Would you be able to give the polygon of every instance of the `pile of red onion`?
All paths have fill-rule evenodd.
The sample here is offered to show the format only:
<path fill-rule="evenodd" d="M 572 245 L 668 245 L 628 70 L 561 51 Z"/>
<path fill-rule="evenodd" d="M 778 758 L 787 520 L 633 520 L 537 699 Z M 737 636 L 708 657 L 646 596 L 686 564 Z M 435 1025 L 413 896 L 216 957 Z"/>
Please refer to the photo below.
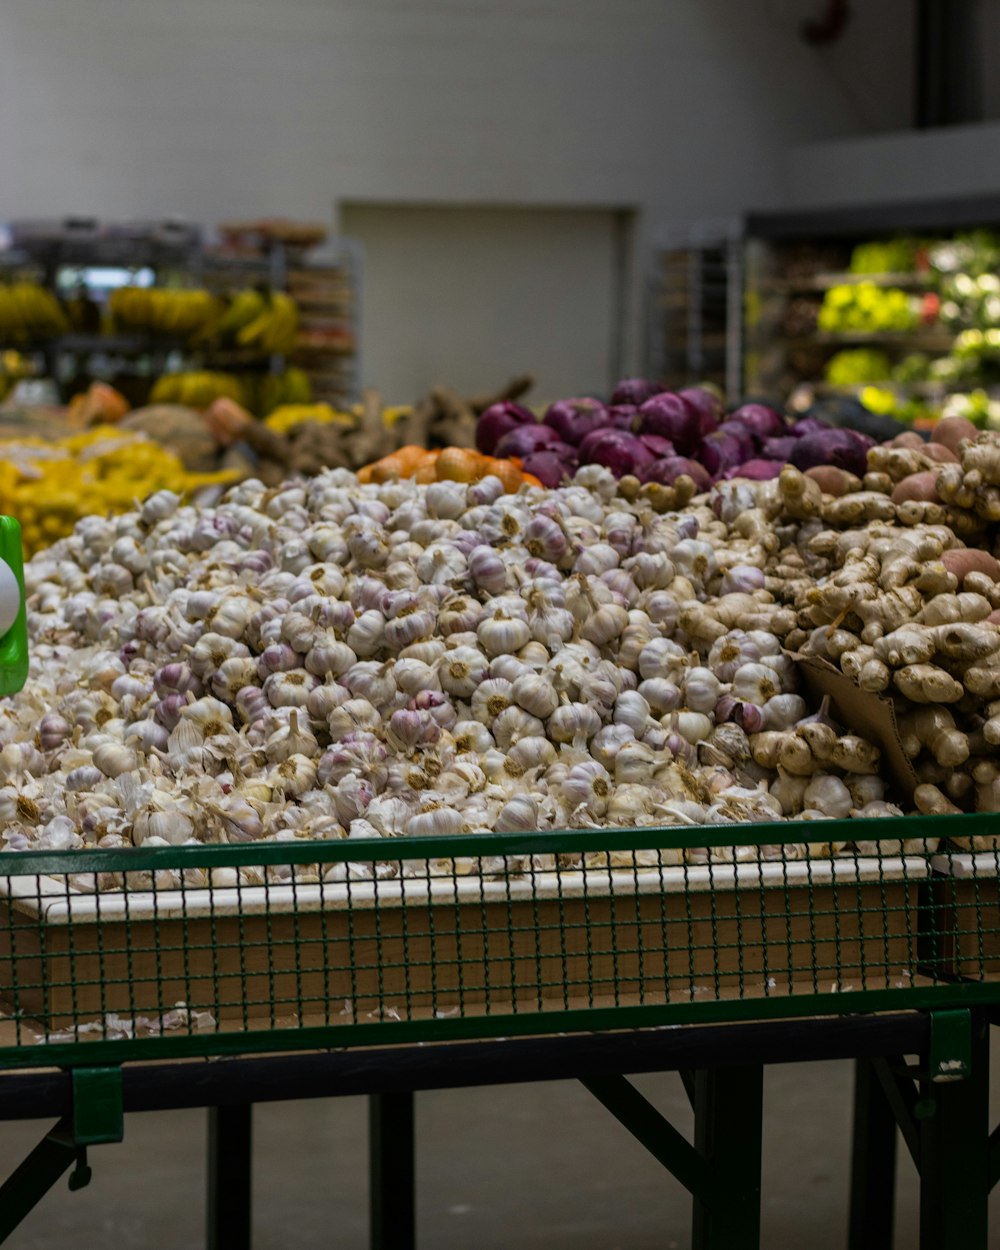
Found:
<path fill-rule="evenodd" d="M 530 410 L 512 402 L 499 403 L 482 412 L 475 437 L 479 452 L 503 458 L 517 458 L 525 471 L 554 488 L 585 464 L 603 464 L 618 476 L 633 475 L 641 481 L 670 485 L 681 475 L 691 476 L 700 492 L 717 480 L 741 477 L 760 481 L 775 477 L 789 463 L 802 470 L 828 464 L 862 477 L 866 471 L 866 453 L 875 441 L 854 430 L 831 427 L 813 418 L 792 421 L 776 410 L 760 403 L 747 403 L 728 414 L 715 394 L 698 386 L 671 393 L 644 379 L 626 379 L 618 384 L 608 405 L 591 398 L 572 398 L 551 403 L 540 422 Z"/>

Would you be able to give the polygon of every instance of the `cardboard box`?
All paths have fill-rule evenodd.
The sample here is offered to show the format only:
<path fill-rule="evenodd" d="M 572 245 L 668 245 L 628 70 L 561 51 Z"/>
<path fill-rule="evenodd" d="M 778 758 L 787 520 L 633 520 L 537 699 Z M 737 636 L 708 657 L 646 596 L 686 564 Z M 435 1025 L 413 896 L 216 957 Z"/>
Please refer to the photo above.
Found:
<path fill-rule="evenodd" d="M 224 1029 L 462 1015 L 553 1012 L 572 1008 L 802 995 L 804 1012 L 813 993 L 906 985 L 915 971 L 918 892 L 928 867 L 922 858 L 843 859 L 663 868 L 567 870 L 504 880 L 471 877 L 366 881 L 344 884 L 255 887 L 69 896 L 44 878 L 8 879 L 18 889 L 0 903 L 0 987 L 6 1010 L 20 1011 L 52 1030 L 98 1018 L 109 1012 L 156 1017 L 180 1003 L 212 1014 Z"/>

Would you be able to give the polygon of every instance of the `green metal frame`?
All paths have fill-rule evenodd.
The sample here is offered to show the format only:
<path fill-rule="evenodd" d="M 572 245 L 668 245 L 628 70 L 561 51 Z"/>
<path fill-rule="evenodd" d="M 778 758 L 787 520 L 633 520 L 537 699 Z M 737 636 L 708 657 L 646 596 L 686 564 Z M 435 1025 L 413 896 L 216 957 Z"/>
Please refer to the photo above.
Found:
<path fill-rule="evenodd" d="M 954 977 L 944 965 L 955 917 L 952 901 L 921 885 L 921 900 L 898 919 L 920 933 L 928 978 L 925 983 L 865 989 L 865 967 L 851 970 L 856 986 L 826 989 L 827 980 L 842 981 L 828 965 L 792 993 L 764 988 L 761 996 L 745 996 L 742 976 L 737 996 L 724 997 L 712 992 L 711 973 L 703 998 L 690 1001 L 624 1003 L 619 1000 L 617 981 L 612 988 L 614 1001 L 540 1012 L 517 1007 L 507 1012 L 449 1012 L 445 1018 L 352 1020 L 287 1028 L 272 1011 L 271 1028 L 232 1028 L 222 1024 L 200 1033 L 97 1040 L 46 1042 L 22 1036 L 19 1044 L 0 1047 L 0 1066 L 95 1064 L 280 1050 L 522 1035 L 540 1032 L 613 1029 L 697 1022 L 717 1022 L 906 1009 L 959 1009 L 998 1001 L 998 985 Z M 0 877 L 56 877 L 85 873 L 149 874 L 169 869 L 320 864 L 366 864 L 463 859 L 521 860 L 530 856 L 575 856 L 648 850 L 799 844 L 805 836 L 845 842 L 852 839 L 965 837 L 993 833 L 993 817 L 905 817 L 889 821 L 834 821 L 812 826 L 777 824 L 318 842 L 302 841 L 238 845 L 75 852 L 0 852 Z M 822 912 L 836 926 L 848 917 L 865 922 L 853 884 L 846 882 L 835 887 L 844 897 Z M 1000 913 L 985 919 L 979 914 L 971 939 L 1000 933 Z M 699 949 L 711 957 L 717 937 L 713 902 L 712 933 Z M 740 941 L 748 920 L 739 916 L 740 900 L 751 887 L 735 889 Z M 620 926 L 612 909 L 612 923 L 602 923 L 613 948 Z M 721 880 L 733 874 L 732 865 L 717 864 Z M 199 893 L 198 887 L 180 888 L 187 900 Z M 423 962 L 433 970 L 433 921 L 430 953 Z M 622 908 L 621 894 L 611 893 L 611 906 Z M 584 905 L 592 909 L 596 896 L 584 892 Z M 990 877 L 994 910 L 997 880 Z M 809 860 L 810 872 L 826 858 Z M 195 994 L 185 1000 L 197 1007 Z M 17 960 L 9 962 L 16 977 Z"/>
<path fill-rule="evenodd" d="M 164 1002 L 168 960 L 182 960 L 184 1000 L 195 1010 L 221 1002 L 219 953 L 240 957 L 235 982 L 270 1012 L 263 1022 L 219 1019 L 206 1031 L 123 1037 L 49 1041 L 33 1030 L 23 1003 L 12 1021 L 18 1044 L 0 1046 L 0 1068 L 60 1066 L 73 1073 L 73 1107 L 0 1189 L 0 1243 L 69 1167 L 71 1189 L 88 1181 L 87 1146 L 121 1139 L 123 1062 L 629 1029 L 700 1022 L 719 1024 L 913 1009 L 931 1013 L 930 1039 L 916 1071 L 893 1059 L 859 1064 L 851 1250 L 887 1246 L 893 1218 L 870 1176 L 892 1179 L 897 1124 L 922 1176 L 922 1250 L 986 1250 L 986 1196 L 1000 1172 L 1000 1129 L 990 1137 L 986 1120 L 986 1025 L 971 1009 L 1000 1004 L 1000 850 L 981 877 L 958 879 L 933 871 L 927 854 L 899 856 L 898 840 L 993 837 L 993 817 L 960 816 L 884 820 L 363 840 L 313 841 L 102 851 L 0 853 L 0 878 L 22 879 L 21 899 L 8 903 L 0 930 L 0 991 L 8 1000 L 57 988 L 70 997 L 51 1019 L 94 1025 L 87 992 L 123 988 L 112 959 L 126 950 L 129 1002 Z M 693 1195 L 694 1250 L 759 1244 L 762 1067 L 758 1064 L 682 1073 L 696 1115 L 691 1145 L 619 1074 L 588 1077 L 583 1084 Z M 373 1245 L 379 1250 L 410 1247 L 414 1238 L 412 1093 L 375 1094 L 370 1105 Z M 250 1108 L 211 1108 L 209 1246 L 239 1250 L 249 1242 Z M 184 883 L 183 870 L 229 867 L 264 871 L 304 865 L 371 868 L 341 884 L 338 904 L 315 911 L 271 907 L 275 890 L 306 889 L 293 877 L 255 888 L 258 914 L 213 912 L 215 891 Z M 42 902 L 66 903 L 71 879 L 121 873 L 122 890 L 95 896 L 96 916 L 45 921 Z M 828 856 L 786 852 L 808 837 L 823 843 L 885 840 L 879 855 L 840 855 L 841 876 L 832 876 Z M 352 989 L 367 974 L 376 986 L 351 998 L 377 1007 L 366 1019 L 353 1009 L 334 1019 L 327 975 L 347 971 Z M 414 878 L 425 892 L 384 901 L 372 879 L 376 864 Z M 500 989 L 475 979 L 497 934 L 507 943 L 511 969 Z M 248 989 L 247 954 L 268 956 L 263 988 Z M 705 865 L 683 867 L 687 851 L 713 848 L 708 890 Z M 112 921 L 110 902 L 124 899 L 132 909 Z M 441 908 L 426 901 L 442 881 L 446 887 Z M 322 975 L 322 990 L 304 988 L 306 975 Z M 391 1009 L 404 974 L 403 1013 Z M 292 994 L 276 992 L 277 977 L 291 978 Z M 230 925 L 227 942 L 216 940 L 223 917 Z M 410 993 L 418 972 L 431 987 Z M 438 1011 L 457 985 L 457 1003 Z"/>

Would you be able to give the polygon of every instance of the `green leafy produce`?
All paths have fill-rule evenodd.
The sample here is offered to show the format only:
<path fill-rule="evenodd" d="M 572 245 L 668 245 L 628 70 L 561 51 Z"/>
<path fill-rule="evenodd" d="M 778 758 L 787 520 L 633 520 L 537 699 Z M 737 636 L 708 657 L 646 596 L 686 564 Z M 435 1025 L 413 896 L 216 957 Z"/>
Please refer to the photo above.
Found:
<path fill-rule="evenodd" d="M 889 379 L 891 375 L 891 361 L 884 352 L 868 348 L 860 348 L 840 351 L 830 358 L 825 368 L 825 380 L 832 385 L 841 386 L 855 386 Z"/>
<path fill-rule="evenodd" d="M 1000 238 L 995 231 L 984 229 L 957 234 L 954 239 L 940 241 L 932 246 L 929 253 L 930 265 L 940 273 L 964 273 L 974 277 L 984 273 L 996 272 L 1000 267 Z"/>
<path fill-rule="evenodd" d="M 907 354 L 892 368 L 891 377 L 894 382 L 908 384 L 927 381 L 930 375 L 931 365 L 931 359 L 927 354 L 920 352 Z"/>
<path fill-rule="evenodd" d="M 960 416 L 964 417 L 980 428 L 1000 429 L 1000 401 L 993 399 L 984 389 L 978 389 L 965 393 L 959 393 L 949 396 L 943 407 L 942 416 Z"/>
<path fill-rule="evenodd" d="M 902 396 L 890 387 L 876 386 L 865 386 L 860 392 L 858 397 L 863 406 L 876 415 L 891 417 L 898 421 L 909 423 L 934 417 L 936 415 L 932 407 L 916 398 Z"/>
<path fill-rule="evenodd" d="M 861 275 L 871 275 L 891 273 L 909 273 L 915 269 L 918 250 L 921 242 L 914 238 L 898 238 L 892 240 L 867 242 L 856 246 L 852 252 L 849 269 L 852 274 Z"/>
<path fill-rule="evenodd" d="M 939 314 L 942 321 L 951 326 L 985 329 L 1000 326 L 1000 276 L 994 273 L 986 273 L 975 276 L 963 272 L 944 279 L 941 286 L 942 301 Z"/>
<path fill-rule="evenodd" d="M 898 288 L 881 288 L 872 283 L 863 282 L 855 285 L 847 284 L 834 286 L 827 291 L 820 310 L 818 324 L 821 331 L 834 334 L 904 332 L 914 329 L 920 321 L 920 301 Z"/>

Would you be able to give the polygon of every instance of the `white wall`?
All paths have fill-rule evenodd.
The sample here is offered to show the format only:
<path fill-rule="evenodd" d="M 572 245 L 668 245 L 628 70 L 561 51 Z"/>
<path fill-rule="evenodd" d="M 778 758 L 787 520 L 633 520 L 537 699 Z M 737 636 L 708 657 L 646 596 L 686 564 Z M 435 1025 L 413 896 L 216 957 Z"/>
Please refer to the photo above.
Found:
<path fill-rule="evenodd" d="M 616 250 L 618 223 L 614 212 L 584 210 L 450 208 L 350 205 L 341 213 L 345 231 L 362 242 L 366 257 L 362 329 L 364 380 L 391 402 L 409 402 L 443 382 L 468 395 L 498 388 L 516 374 L 531 373 L 536 382 L 528 401 L 537 405 L 573 394 L 603 394 L 618 380 L 611 373 L 616 331 Z"/>
<path fill-rule="evenodd" d="M 172 212 L 203 220 L 271 212 L 328 219 L 335 198 L 658 204 L 674 215 L 724 211 L 774 192 L 781 144 L 895 124 L 907 89 L 889 74 L 871 75 L 890 42 L 906 38 L 894 17 L 889 34 L 867 16 L 872 9 L 899 17 L 907 0 L 883 0 L 864 6 L 848 37 L 865 72 L 847 75 L 849 45 L 816 52 L 798 40 L 797 22 L 822 7 L 814 0 L 173 0 L 5 0 L 0 9 L 0 215 L 83 213 L 126 216 Z"/>
<path fill-rule="evenodd" d="M 631 318 L 635 328 L 645 252 L 660 229 L 781 201 L 786 145 L 904 124 L 909 104 L 910 0 L 870 0 L 857 10 L 843 43 L 815 50 L 798 38 L 800 20 L 821 12 L 821 0 L 169 0 L 2 0 L 0 10 L 0 217 L 90 214 L 111 218 L 176 215 L 207 223 L 268 213 L 330 221 L 338 201 L 631 206 L 639 211 Z"/>
<path fill-rule="evenodd" d="M 787 206 L 820 207 L 1000 193 L 1000 122 L 986 122 L 974 125 L 796 145 L 789 150 L 785 162 L 784 199 Z"/>

